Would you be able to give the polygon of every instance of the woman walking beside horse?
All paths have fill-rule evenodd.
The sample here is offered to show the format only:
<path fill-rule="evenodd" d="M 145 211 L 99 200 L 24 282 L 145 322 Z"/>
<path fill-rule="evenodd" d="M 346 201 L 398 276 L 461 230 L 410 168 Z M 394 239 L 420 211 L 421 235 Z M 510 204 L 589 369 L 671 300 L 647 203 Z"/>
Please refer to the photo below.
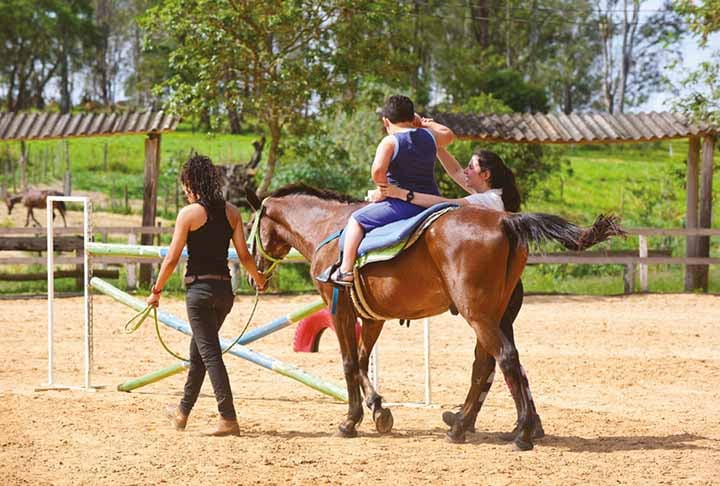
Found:
<path fill-rule="evenodd" d="M 184 207 L 178 214 L 171 244 L 146 303 L 155 306 L 159 305 L 162 290 L 177 264 L 187 242 L 188 258 L 185 280 L 187 287 L 186 304 L 189 321 L 193 333 L 190 348 L 190 365 L 182 399 L 177 407 L 169 407 L 167 412 L 176 430 L 184 430 L 190 413 L 198 397 L 206 372 L 210 377 L 218 406 L 220 417 L 217 428 L 206 434 L 216 436 L 239 435 L 239 428 L 227 371 L 223 361 L 218 332 L 233 305 L 234 299 L 227 262 L 229 241 L 233 242 L 240 261 L 259 289 L 264 289 L 267 279 L 257 268 L 246 245 L 242 220 L 239 209 L 222 199 L 220 175 L 208 157 L 195 155 L 186 162 L 181 172 L 181 180 L 189 205 Z"/>

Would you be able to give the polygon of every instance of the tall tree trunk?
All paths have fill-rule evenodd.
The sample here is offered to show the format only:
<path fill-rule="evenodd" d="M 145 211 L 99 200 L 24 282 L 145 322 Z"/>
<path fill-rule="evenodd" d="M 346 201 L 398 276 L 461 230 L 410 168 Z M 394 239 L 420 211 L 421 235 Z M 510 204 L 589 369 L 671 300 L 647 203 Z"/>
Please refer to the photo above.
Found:
<path fill-rule="evenodd" d="M 489 5 L 489 0 L 470 0 L 470 6 L 471 16 L 473 20 L 472 24 L 476 39 L 479 45 L 484 49 L 488 48 L 490 44 L 489 25 L 489 18 L 490 14 Z"/>
<path fill-rule="evenodd" d="M 632 16 L 628 21 L 628 0 L 624 0 L 623 22 L 622 27 L 623 39 L 617 98 L 615 105 L 618 112 L 622 113 L 624 110 L 624 104 L 628 77 L 633 63 L 633 54 L 636 32 L 639 20 L 638 15 L 639 17 L 640 0 L 632 0 Z"/>
<path fill-rule="evenodd" d="M 263 180 L 258 190 L 258 196 L 261 198 L 265 197 L 274 175 L 278 154 L 281 136 L 281 127 L 279 121 L 276 119 L 272 119 L 268 122 L 270 133 L 270 146 L 268 152 L 267 164 Z"/>
<path fill-rule="evenodd" d="M 508 69 L 512 68 L 513 64 L 511 41 L 512 23 L 511 17 L 510 0 L 506 0 L 506 23 L 505 30 L 506 35 L 505 42 L 506 66 Z"/>
<path fill-rule="evenodd" d="M 572 93 L 572 84 L 569 82 L 564 82 L 564 93 L 563 112 L 567 115 L 573 112 Z"/>
<path fill-rule="evenodd" d="M 228 117 L 230 128 L 230 132 L 233 134 L 239 134 L 241 131 L 241 123 L 238 111 L 235 107 L 227 106 L 228 113 Z"/>
<path fill-rule="evenodd" d="M 606 110 L 610 113 L 613 112 L 615 92 L 614 79 L 612 67 L 613 61 L 612 49 L 613 31 L 613 22 L 611 14 L 611 6 L 609 3 L 607 7 L 607 12 L 598 11 L 598 24 L 600 37 L 602 42 L 603 70 L 603 78 L 602 82 L 603 98 L 606 106 Z"/>
<path fill-rule="evenodd" d="M 60 111 L 64 114 L 69 113 L 71 106 L 71 97 L 69 83 L 70 70 L 69 69 L 69 61 L 67 41 L 67 34 L 63 32 L 61 44 L 60 73 L 60 92 L 61 96 L 60 105 Z"/>

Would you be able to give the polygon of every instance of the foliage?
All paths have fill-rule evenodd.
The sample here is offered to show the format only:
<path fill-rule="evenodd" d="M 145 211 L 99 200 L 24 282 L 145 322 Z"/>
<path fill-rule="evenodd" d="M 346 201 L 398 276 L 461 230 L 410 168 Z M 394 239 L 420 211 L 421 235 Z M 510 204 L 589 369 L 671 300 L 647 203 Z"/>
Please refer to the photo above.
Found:
<path fill-rule="evenodd" d="M 690 93 L 678 100 L 675 104 L 675 108 L 698 120 L 706 120 L 720 125 L 720 49 L 712 52 L 712 60 L 703 62 L 694 70 L 688 73 L 681 83 Z M 707 0 L 700 2 L 695 2 L 688 0 L 680 0 L 675 8 L 682 14 L 688 23 L 691 32 L 700 36 L 698 43 L 699 48 L 706 48 L 709 35 L 720 31 L 720 3 L 712 0 Z"/>
<path fill-rule="evenodd" d="M 613 113 L 623 112 L 626 104 L 637 105 L 647 100 L 649 94 L 662 88 L 667 82 L 662 70 L 666 65 L 679 57 L 678 47 L 685 30 L 682 20 L 673 9 L 670 1 L 665 1 L 660 9 L 651 15 L 643 17 L 641 8 L 645 0 L 624 1 L 621 7 L 619 0 L 607 0 L 604 8 L 598 7 L 597 18 L 602 47 L 602 57 L 603 65 L 602 82 L 603 100 L 607 111 Z"/>
<path fill-rule="evenodd" d="M 375 17 L 370 9 L 361 17 L 348 14 L 373 2 L 355 2 L 348 0 L 326 0 L 321 2 L 305 0 L 256 2 L 251 1 L 169 0 L 151 10 L 145 18 L 144 25 L 153 33 L 172 32 L 177 42 L 170 55 L 170 65 L 174 74 L 157 88 L 168 92 L 168 109 L 180 114 L 202 114 L 209 111 L 240 110 L 254 114 L 266 126 L 270 139 L 263 180 L 258 191 L 264 193 L 272 183 L 284 129 L 309 111 L 329 101 L 351 82 L 349 76 L 358 74 L 350 71 L 369 65 L 377 69 L 384 68 L 386 63 L 368 63 L 368 57 L 357 62 L 343 55 L 355 47 L 353 31 L 344 25 L 358 18 L 367 23 Z M 383 6 L 382 13 L 394 12 L 393 7 Z"/>
<path fill-rule="evenodd" d="M 364 197 L 367 189 L 371 188 L 370 169 L 376 147 L 382 135 L 382 127 L 374 110 L 367 105 L 352 111 L 336 110 L 318 118 L 313 124 L 307 127 L 305 134 L 299 134 L 292 138 L 283 156 L 286 160 L 275 181 L 275 187 L 294 182 L 302 182 L 319 187 L 336 190 L 360 198 Z"/>
<path fill-rule="evenodd" d="M 50 81 L 57 81 L 62 95 L 66 97 L 71 68 L 84 64 L 83 56 L 95 41 L 97 32 L 92 22 L 92 6 L 90 0 L 4 0 L 0 5 L 0 16 L 2 23 L 0 30 L 0 57 L 4 60 L 0 68 L 0 74 L 6 93 L 5 104 L 9 112 L 31 108 L 44 109 L 46 101 L 44 92 Z M 63 111 L 69 110 L 69 103 Z"/>
<path fill-rule="evenodd" d="M 475 150 L 480 149 L 490 150 L 497 153 L 513 171 L 524 201 L 535 195 L 545 179 L 552 173 L 567 170 L 567 163 L 561 159 L 561 151 L 550 147 L 537 144 L 513 144 L 481 143 L 466 141 L 456 141 L 450 147 L 450 151 L 462 165 L 467 163 Z M 444 105 L 439 105 L 436 111 L 448 111 L 466 113 L 511 113 L 512 109 L 491 95 L 486 94 L 470 98 L 467 103 L 459 107 L 451 107 Z M 454 183 L 438 163 L 436 170 L 436 178 L 442 194 L 448 197 L 462 197 L 466 193 Z M 544 189 L 539 197 L 547 196 Z"/>

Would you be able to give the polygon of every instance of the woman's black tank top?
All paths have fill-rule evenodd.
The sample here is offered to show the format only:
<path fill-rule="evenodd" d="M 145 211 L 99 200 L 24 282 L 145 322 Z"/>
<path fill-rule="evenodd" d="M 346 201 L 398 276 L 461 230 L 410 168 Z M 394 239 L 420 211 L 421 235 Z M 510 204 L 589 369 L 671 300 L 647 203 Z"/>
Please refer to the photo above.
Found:
<path fill-rule="evenodd" d="M 233 232 L 226 215 L 225 201 L 205 209 L 208 217 L 204 225 L 188 234 L 187 243 L 188 258 L 186 276 L 211 274 L 229 276 L 229 270 L 227 262 L 229 242 Z"/>

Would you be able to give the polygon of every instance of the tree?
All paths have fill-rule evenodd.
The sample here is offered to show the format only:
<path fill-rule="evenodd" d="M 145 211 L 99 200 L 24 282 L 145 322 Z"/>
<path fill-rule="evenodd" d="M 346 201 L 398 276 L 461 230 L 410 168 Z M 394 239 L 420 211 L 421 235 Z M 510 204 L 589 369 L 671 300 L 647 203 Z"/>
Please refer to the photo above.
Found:
<path fill-rule="evenodd" d="M 607 111 L 613 113 L 623 113 L 626 103 L 641 103 L 663 83 L 662 69 L 670 60 L 679 56 L 678 43 L 684 31 L 682 21 L 667 1 L 661 10 L 641 21 L 640 9 L 645 0 L 616 0 L 606 0 L 603 8 L 598 1 L 597 14 L 598 29 L 602 43 L 603 72 L 602 77 L 602 94 Z"/>
<path fill-rule="evenodd" d="M 45 104 L 45 90 L 51 80 L 57 80 L 61 90 L 61 111 L 66 112 L 70 110 L 70 77 L 83 63 L 82 51 L 94 42 L 95 31 L 91 20 L 92 12 L 89 0 L 62 1 L 58 0 L 6 0 L 0 3 L 0 16 L 3 20 L 0 30 L 0 56 L 3 60 L 0 70 L 0 76 L 5 89 L 7 110 L 14 111 L 32 108 L 43 109 Z"/>
<path fill-rule="evenodd" d="M 269 136 L 268 155 L 263 179 L 258 191 L 265 193 L 271 184 L 278 159 L 283 130 L 311 111 L 319 110 L 351 82 L 350 76 L 364 73 L 357 71 L 368 58 L 353 60 L 343 69 L 336 61 L 337 38 L 333 32 L 351 33 L 344 25 L 349 16 L 348 12 L 363 13 L 372 19 L 371 2 L 355 2 L 350 0 L 294 1 L 272 0 L 261 2 L 246 0 L 169 0 L 154 8 L 145 16 L 143 24 L 152 34 L 162 32 L 173 34 L 176 44 L 169 57 L 173 76 L 158 87 L 169 94 L 167 107 L 178 114 L 199 114 L 240 108 L 256 116 L 265 127 Z M 392 6 L 383 6 L 382 13 L 392 12 Z"/>
<path fill-rule="evenodd" d="M 712 61 L 703 62 L 698 68 L 691 72 L 680 83 L 689 90 L 689 94 L 683 97 L 676 103 L 676 107 L 697 120 L 708 120 L 720 125 L 720 49 L 712 52 Z M 686 20 L 692 33 L 699 35 L 698 46 L 702 48 L 707 46 L 708 38 L 711 34 L 720 32 L 720 2 L 709 0 L 699 3 L 688 0 L 680 0 L 676 6 L 677 11 L 682 14 Z"/>

